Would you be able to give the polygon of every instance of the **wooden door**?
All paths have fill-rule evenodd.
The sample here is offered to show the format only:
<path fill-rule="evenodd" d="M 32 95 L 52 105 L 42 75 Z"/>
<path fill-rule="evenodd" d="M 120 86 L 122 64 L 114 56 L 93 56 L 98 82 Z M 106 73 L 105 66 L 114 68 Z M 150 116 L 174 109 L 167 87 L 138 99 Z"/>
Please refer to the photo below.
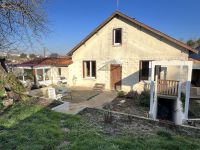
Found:
<path fill-rule="evenodd" d="M 112 63 L 110 72 L 111 76 L 110 80 L 111 84 L 111 89 L 116 90 L 121 90 L 121 85 L 122 73 L 122 69 L 121 65 L 117 64 L 113 64 Z"/>

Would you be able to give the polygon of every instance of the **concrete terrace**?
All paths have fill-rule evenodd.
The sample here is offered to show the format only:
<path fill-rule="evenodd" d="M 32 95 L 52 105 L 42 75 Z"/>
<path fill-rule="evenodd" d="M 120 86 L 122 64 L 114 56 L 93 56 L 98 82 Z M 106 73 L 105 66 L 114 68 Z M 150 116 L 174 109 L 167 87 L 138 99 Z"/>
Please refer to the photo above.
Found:
<path fill-rule="evenodd" d="M 57 111 L 55 112 L 60 112 L 70 114 L 76 114 L 82 110 L 87 107 L 92 108 L 103 108 L 103 106 L 106 106 L 104 105 L 110 102 L 117 97 L 117 92 L 113 91 L 104 91 L 98 95 L 94 97 L 89 100 L 80 102 L 81 103 L 73 103 L 65 102 L 62 104 L 53 108 L 52 110 Z"/>

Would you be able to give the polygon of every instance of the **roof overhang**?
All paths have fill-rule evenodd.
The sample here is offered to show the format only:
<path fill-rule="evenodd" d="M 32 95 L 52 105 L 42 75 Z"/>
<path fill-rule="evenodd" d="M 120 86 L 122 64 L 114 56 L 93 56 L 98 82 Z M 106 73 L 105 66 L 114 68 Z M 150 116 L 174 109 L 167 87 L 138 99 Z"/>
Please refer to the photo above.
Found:
<path fill-rule="evenodd" d="M 67 54 L 68 56 L 72 56 L 74 52 L 88 40 L 96 33 L 115 17 L 122 17 L 122 18 L 127 20 L 139 26 L 140 27 L 152 32 L 153 33 L 160 36 L 160 37 L 165 39 L 185 49 L 186 50 L 191 51 L 189 52 L 196 53 L 197 55 L 198 51 L 189 46 L 182 42 L 163 33 L 155 29 L 140 22 L 122 13 L 118 11 L 116 11 L 93 31 L 85 38 L 70 51 Z"/>

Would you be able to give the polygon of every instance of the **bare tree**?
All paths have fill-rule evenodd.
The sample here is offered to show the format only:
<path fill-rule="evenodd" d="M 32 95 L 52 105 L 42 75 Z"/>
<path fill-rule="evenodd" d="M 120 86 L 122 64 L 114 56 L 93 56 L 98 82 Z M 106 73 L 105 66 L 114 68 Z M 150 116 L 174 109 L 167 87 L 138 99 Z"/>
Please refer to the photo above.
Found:
<path fill-rule="evenodd" d="M 12 48 L 17 45 L 20 40 L 20 43 L 27 43 L 28 40 L 31 44 L 31 39 L 39 38 L 41 35 L 47 31 L 47 24 L 46 26 L 47 21 L 43 9 L 43 5 L 45 1 L 46 0 L 0 0 L 0 50 L 10 48 L 12 45 Z"/>

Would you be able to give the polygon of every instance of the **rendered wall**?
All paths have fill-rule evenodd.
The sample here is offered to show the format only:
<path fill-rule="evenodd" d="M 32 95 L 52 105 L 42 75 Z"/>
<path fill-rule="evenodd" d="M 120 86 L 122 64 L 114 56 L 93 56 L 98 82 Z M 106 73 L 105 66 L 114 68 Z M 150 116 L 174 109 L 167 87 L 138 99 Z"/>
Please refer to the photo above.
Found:
<path fill-rule="evenodd" d="M 122 90 L 127 91 L 133 89 L 142 90 L 144 86 L 142 82 L 139 83 L 139 61 L 142 60 L 188 60 L 188 51 L 186 51 L 182 48 L 174 44 L 169 42 L 162 38 L 150 32 L 131 23 L 127 22 L 122 19 L 118 18 L 114 18 L 105 26 L 74 52 L 72 56 L 73 63 L 69 67 L 69 84 L 79 86 L 87 86 L 89 87 L 94 86 L 95 83 L 104 83 L 106 89 L 110 89 L 110 64 L 114 64 L 117 63 L 122 65 Z M 85 60 L 96 60 L 97 70 L 97 79 L 83 79 L 83 71 L 82 62 Z M 112 33 L 114 28 L 122 28 L 122 46 L 113 46 L 112 41 Z"/>

